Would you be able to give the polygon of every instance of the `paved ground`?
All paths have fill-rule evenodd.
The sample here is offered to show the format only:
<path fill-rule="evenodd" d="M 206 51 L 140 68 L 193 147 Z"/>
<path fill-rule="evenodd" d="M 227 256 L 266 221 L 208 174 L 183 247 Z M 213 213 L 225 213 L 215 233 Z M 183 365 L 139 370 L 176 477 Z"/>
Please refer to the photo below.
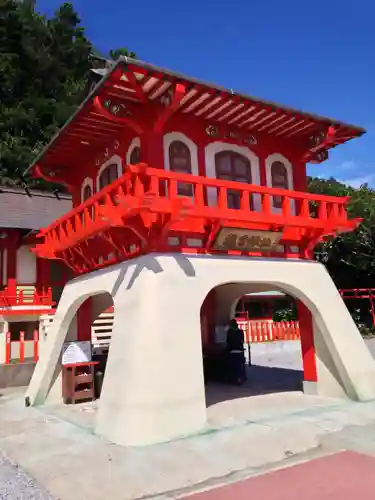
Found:
<path fill-rule="evenodd" d="M 37 485 L 33 479 L 15 463 L 13 463 L 2 454 L 0 452 L 0 500 L 54 500 L 54 497 L 41 487 Z"/>
<path fill-rule="evenodd" d="M 209 424 L 202 434 L 166 444 L 136 449 L 118 447 L 102 440 L 91 433 L 89 427 L 70 421 L 54 407 L 41 409 L 25 408 L 21 394 L 11 394 L 0 398 L 0 441 L 2 450 L 14 460 L 43 486 L 61 500 L 100 500 L 107 498 L 123 500 L 138 499 L 159 495 L 163 498 L 177 498 L 193 492 L 200 488 L 214 487 L 219 484 L 239 480 L 263 473 L 273 468 L 283 467 L 342 449 L 352 449 L 368 454 L 375 454 L 375 402 L 361 404 L 304 396 L 296 391 L 237 399 L 212 405 L 209 409 Z M 90 411 L 81 411 L 84 416 L 90 415 Z"/>
<path fill-rule="evenodd" d="M 303 395 L 299 390 L 301 378 L 299 357 L 294 354 L 284 354 L 282 362 L 266 356 L 255 360 L 264 364 L 279 365 L 275 371 L 265 367 L 253 367 L 250 375 L 251 383 L 241 388 L 211 386 L 207 394 L 208 410 L 208 424 L 200 434 L 166 444 L 138 449 L 117 447 L 93 435 L 92 429 L 97 405 L 53 406 L 25 409 L 22 391 L 0 391 L 0 448 L 31 476 L 27 476 L 19 469 L 0 459 L 0 499 L 50 499 L 52 495 L 61 500 L 100 500 L 107 498 L 123 500 L 152 498 L 165 499 L 184 498 L 201 490 L 211 490 L 223 485 L 239 483 L 234 490 L 218 490 L 206 498 L 243 498 L 245 489 L 253 500 L 278 500 L 286 496 L 273 497 L 266 491 L 267 483 L 276 494 L 288 483 L 287 499 L 294 500 L 289 481 L 303 477 L 305 469 L 298 469 L 299 464 L 346 450 L 352 450 L 364 456 L 338 454 L 334 460 L 312 463 L 305 480 L 321 488 L 314 498 L 335 500 L 334 493 L 346 498 L 343 493 L 326 490 L 330 481 L 335 488 L 341 487 L 337 479 L 321 483 L 315 478 L 336 477 L 339 468 L 348 492 L 356 490 L 356 496 L 364 500 L 369 489 L 374 492 L 374 485 L 366 483 L 369 468 L 374 470 L 373 459 L 368 457 L 375 457 L 375 402 L 360 403 Z M 313 489 L 305 485 L 302 496 L 310 500 L 307 496 Z M 363 479 L 360 484 L 354 484 L 352 475 Z M 50 491 L 51 496 L 40 488 L 38 484 Z M 285 467 L 285 472 L 271 472 Z M 30 482 L 33 476 L 37 483 Z"/>
<path fill-rule="evenodd" d="M 346 451 L 317 459 L 250 479 L 184 497 L 187 500 L 226 500 L 232 499 L 241 500 L 286 500 L 298 500 L 302 499 L 307 500 L 350 500 L 357 498 L 364 500 L 373 500 L 375 489 L 375 477 L 374 473 L 375 459 L 362 454 Z"/>

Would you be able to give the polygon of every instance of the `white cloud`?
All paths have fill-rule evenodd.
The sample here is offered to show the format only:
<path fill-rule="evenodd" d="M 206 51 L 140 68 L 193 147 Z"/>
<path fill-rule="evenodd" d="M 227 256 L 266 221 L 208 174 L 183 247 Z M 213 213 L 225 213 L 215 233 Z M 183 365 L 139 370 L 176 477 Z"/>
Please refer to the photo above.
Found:
<path fill-rule="evenodd" d="M 350 186 L 354 188 L 359 188 L 359 187 L 364 184 L 368 184 L 371 188 L 375 186 L 375 174 L 367 174 L 369 175 L 365 175 L 347 179 L 340 179 L 339 182 L 341 182 Z"/>
<path fill-rule="evenodd" d="M 336 179 L 340 182 L 353 187 L 354 188 L 359 188 L 362 184 L 367 184 L 371 187 L 375 188 L 375 168 L 370 168 L 370 166 L 357 163 L 351 160 L 345 160 L 340 163 L 332 164 L 328 161 L 322 165 L 311 165 L 308 174 L 321 178 L 328 178 L 332 177 Z"/>

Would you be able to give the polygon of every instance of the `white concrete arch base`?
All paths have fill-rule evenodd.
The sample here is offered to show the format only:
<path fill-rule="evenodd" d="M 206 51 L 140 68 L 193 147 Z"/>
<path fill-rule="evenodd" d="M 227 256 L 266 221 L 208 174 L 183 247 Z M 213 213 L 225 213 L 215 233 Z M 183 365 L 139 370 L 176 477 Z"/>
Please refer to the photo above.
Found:
<path fill-rule="evenodd" d="M 207 293 L 216 286 L 231 283 L 265 284 L 273 290 L 283 290 L 301 300 L 309 307 L 314 319 L 314 339 L 316 348 L 318 375 L 316 393 L 331 396 L 346 396 L 361 401 L 375 398 L 375 364 L 330 277 L 323 266 L 315 262 L 233 257 L 215 257 L 174 254 L 151 254 L 143 257 L 86 275 L 70 282 L 66 286 L 40 359 L 27 392 L 31 405 L 45 402 L 59 364 L 61 349 L 71 322 L 79 306 L 87 297 L 98 293 L 109 292 L 114 299 L 115 317 L 112 340 L 96 423 L 96 432 L 111 441 L 121 445 L 144 445 L 165 441 L 196 432 L 204 426 L 206 417 L 200 329 L 200 308 Z"/>

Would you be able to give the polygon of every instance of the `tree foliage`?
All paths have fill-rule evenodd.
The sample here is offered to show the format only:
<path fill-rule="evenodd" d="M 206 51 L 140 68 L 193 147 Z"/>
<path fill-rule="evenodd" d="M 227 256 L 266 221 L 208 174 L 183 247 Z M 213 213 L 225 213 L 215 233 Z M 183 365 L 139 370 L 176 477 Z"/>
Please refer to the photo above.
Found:
<path fill-rule="evenodd" d="M 89 54 L 96 51 L 86 36 L 80 20 L 71 3 L 63 3 L 51 18 L 46 18 L 34 10 L 33 2 L 20 2 L 13 0 L 0 0 L 0 183 L 13 185 L 17 180 L 17 170 L 24 171 L 39 152 L 72 114 L 84 98 L 87 80 L 91 65 Z M 125 55 L 135 56 L 134 52 L 130 52 L 125 48 L 112 51 L 112 56 Z"/>
<path fill-rule="evenodd" d="M 90 67 L 88 57 L 92 47 L 85 35 L 79 19 L 71 4 L 65 2 L 50 20 L 37 13 L 31 5 L 19 3 L 12 0 L 0 0 L 0 163 L 0 173 L 3 183 L 13 183 L 17 177 L 16 169 L 24 170 L 40 150 L 45 145 L 72 113 L 82 99 L 88 72 Z"/>
<path fill-rule="evenodd" d="M 120 56 L 124 56 L 134 58 L 136 58 L 136 53 L 126 48 L 118 48 L 120 49 L 112 50 L 109 52 L 110 56 L 113 60 L 117 60 Z"/>
<path fill-rule="evenodd" d="M 359 288 L 375 288 L 375 190 L 365 184 L 357 189 L 345 185 L 332 178 L 327 180 L 312 178 L 309 182 L 309 190 L 314 193 L 338 196 L 349 196 L 350 200 L 347 206 L 349 217 L 358 217 L 364 220 L 355 231 L 341 235 L 318 246 L 316 250 L 316 258 L 326 266 L 337 287 L 346 289 Z M 372 323 L 372 318 L 370 312 L 369 301 L 365 299 L 346 301 L 347 306 L 358 324 L 363 324 L 369 327 Z"/>
<path fill-rule="evenodd" d="M 340 288 L 363 288 L 375 286 L 375 191 L 366 184 L 357 189 L 345 185 L 332 178 L 327 180 L 311 178 L 309 182 L 309 190 L 314 193 L 338 196 L 349 196 L 350 200 L 347 207 L 349 218 L 360 218 L 364 220 L 355 231 L 339 235 L 334 239 L 328 241 L 318 247 L 316 251 L 316 258 L 326 265 L 336 284 Z"/>

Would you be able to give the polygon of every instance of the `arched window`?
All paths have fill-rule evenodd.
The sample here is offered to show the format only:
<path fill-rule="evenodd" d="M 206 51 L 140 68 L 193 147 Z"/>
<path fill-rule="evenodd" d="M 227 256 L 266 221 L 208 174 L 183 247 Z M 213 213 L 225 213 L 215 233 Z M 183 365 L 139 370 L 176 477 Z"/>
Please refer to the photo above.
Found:
<path fill-rule="evenodd" d="M 221 151 L 215 155 L 215 166 L 217 179 L 227 180 L 232 181 L 250 184 L 252 183 L 251 170 L 251 165 L 248 158 L 240 154 L 233 151 Z M 228 208 L 236 209 L 240 209 L 240 200 L 241 192 L 234 190 L 228 190 Z M 252 208 L 252 198 L 250 198 L 250 205 Z"/>
<path fill-rule="evenodd" d="M 271 183 L 272 187 L 282 189 L 288 189 L 289 185 L 288 184 L 288 172 L 286 166 L 280 161 L 274 161 L 271 166 Z M 282 208 L 282 197 L 274 196 L 273 199 L 273 207 L 280 209 Z"/>
<path fill-rule="evenodd" d="M 130 164 L 133 165 L 140 163 L 140 152 L 141 154 L 140 148 L 139 146 L 135 146 L 132 150 L 130 156 Z"/>
<path fill-rule="evenodd" d="M 100 175 L 99 180 L 99 190 L 103 189 L 106 186 L 110 184 L 115 181 L 118 177 L 118 165 L 115 163 L 111 163 L 113 164 L 110 164 L 104 169 Z"/>
<path fill-rule="evenodd" d="M 192 173 L 191 159 L 191 155 L 189 147 L 181 141 L 177 140 L 172 142 L 169 146 L 169 163 L 171 171 L 176 172 L 188 174 Z M 193 185 L 179 182 L 178 185 L 178 194 L 184 196 L 193 196 Z"/>
<path fill-rule="evenodd" d="M 84 188 L 83 192 L 82 201 L 83 202 L 84 202 L 89 199 L 92 195 L 93 194 L 91 186 L 88 183 Z"/>
<path fill-rule="evenodd" d="M 81 202 L 83 203 L 89 199 L 93 194 L 93 189 L 92 182 L 89 178 L 85 179 L 84 183 L 82 187 L 82 197 Z M 87 221 L 86 222 L 87 217 L 93 217 L 93 207 L 91 207 L 87 213 L 86 209 L 83 213 L 82 211 L 81 222 L 84 226 L 85 225 Z M 85 215 L 85 214 L 89 214 L 90 215 Z"/>

